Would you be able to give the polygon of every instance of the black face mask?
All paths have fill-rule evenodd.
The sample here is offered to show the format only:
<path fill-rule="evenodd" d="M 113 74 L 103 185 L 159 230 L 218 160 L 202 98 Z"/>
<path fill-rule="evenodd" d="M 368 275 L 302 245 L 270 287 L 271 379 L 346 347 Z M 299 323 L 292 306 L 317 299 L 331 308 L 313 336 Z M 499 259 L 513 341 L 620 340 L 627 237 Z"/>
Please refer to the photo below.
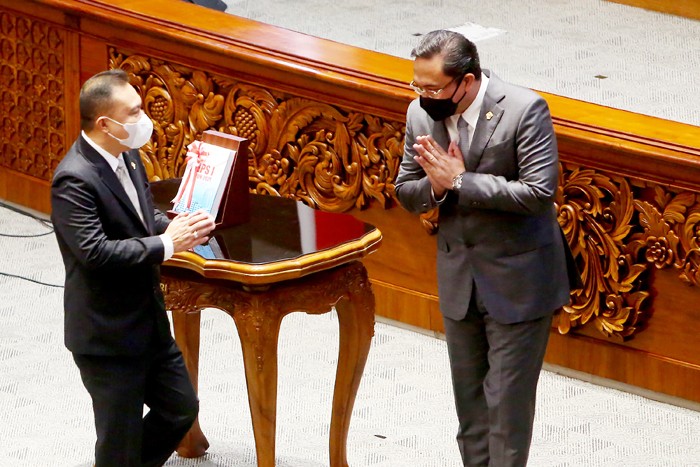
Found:
<path fill-rule="evenodd" d="M 459 102 L 464 98 L 464 96 L 456 102 L 452 101 L 459 87 L 459 85 L 449 98 L 441 99 L 431 98 L 420 96 L 419 101 L 420 105 L 433 120 L 437 121 L 441 121 L 455 114 L 457 110 Z"/>

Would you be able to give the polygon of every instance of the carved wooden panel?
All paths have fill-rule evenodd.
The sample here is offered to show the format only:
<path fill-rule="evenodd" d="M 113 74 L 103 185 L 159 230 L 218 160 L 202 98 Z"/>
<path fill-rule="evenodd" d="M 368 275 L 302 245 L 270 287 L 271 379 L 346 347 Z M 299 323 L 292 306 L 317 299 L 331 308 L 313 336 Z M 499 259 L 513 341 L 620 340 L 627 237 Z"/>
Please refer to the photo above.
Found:
<path fill-rule="evenodd" d="M 641 330 L 651 316 L 652 306 L 650 295 L 650 268 L 672 268 L 678 271 L 678 279 L 690 285 L 700 286 L 700 195 L 692 192 L 668 189 L 656 184 L 634 180 L 563 162 L 560 166 L 560 184 L 556 200 L 559 211 L 558 219 L 574 254 L 584 282 L 583 289 L 572 292 L 572 303 L 558 314 L 557 323 L 560 333 L 565 334 L 573 329 L 591 326 L 604 336 L 618 341 L 628 339 Z M 434 234 L 440 226 L 436 208 L 420 216 L 421 225 L 429 234 Z"/>
<path fill-rule="evenodd" d="M 49 180 L 54 169 L 65 152 L 66 134 L 64 116 L 64 46 L 66 32 L 44 22 L 5 11 L 0 9 L 0 93 L 3 110 L 0 155 L 0 165 L 43 180 Z"/>
<path fill-rule="evenodd" d="M 146 111 L 155 123 L 154 137 L 142 153 L 150 178 L 154 180 L 180 176 L 184 168 L 185 147 L 210 128 L 250 139 L 249 178 L 251 191 L 300 199 L 317 208 L 335 212 L 367 207 L 372 199 L 385 209 L 395 204 L 394 182 L 403 151 L 404 124 L 314 101 L 173 63 L 110 48 L 110 66 L 125 69 L 143 98 Z M 583 275 L 584 289 L 572 293 L 572 303 L 558 315 L 558 329 L 564 334 L 575 328 L 592 325 L 604 336 L 624 340 L 641 330 L 650 315 L 649 268 L 677 268 L 681 280 L 697 286 L 700 281 L 699 264 L 700 207 L 697 195 L 688 192 L 676 193 L 658 186 L 564 163 L 561 167 L 560 185 L 557 200 L 560 222 Z M 435 233 L 438 226 L 437 209 L 421 216 L 421 223 L 428 233 Z"/>
<path fill-rule="evenodd" d="M 572 248 L 584 280 L 584 289 L 572 293 L 572 304 L 565 307 L 557 319 L 560 333 L 567 333 L 570 329 L 588 324 L 594 326 L 604 335 L 624 339 L 637 332 L 649 316 L 649 268 L 673 268 L 679 271 L 679 279 L 691 285 L 700 285 L 700 198 L 695 192 L 675 192 L 655 184 L 636 182 L 612 175 L 563 163 L 557 203 L 559 207 L 559 221 Z"/>
<path fill-rule="evenodd" d="M 560 183 L 556 200 L 559 211 L 558 220 L 572 249 L 584 282 L 583 289 L 572 292 L 572 304 L 564 307 L 557 317 L 559 333 L 565 334 L 573 329 L 591 325 L 603 336 L 624 341 L 641 330 L 651 315 L 652 307 L 650 296 L 650 268 L 672 268 L 678 271 L 678 278 L 689 285 L 700 286 L 700 195 L 686 191 L 673 191 L 656 184 L 633 180 L 563 162 L 560 166 Z M 434 209 L 420 216 L 421 225 L 431 235 L 439 228 L 438 210 Z"/>
<path fill-rule="evenodd" d="M 230 78 L 149 57 L 110 48 L 110 67 L 124 69 L 143 98 L 145 110 L 154 122 L 155 132 L 152 141 L 144 147 L 142 155 L 150 180 L 156 180 L 182 176 L 187 144 L 201 137 L 203 130 L 214 129 L 249 139 L 249 179 L 251 191 L 300 199 L 319 209 L 338 212 L 367 207 L 373 200 L 384 208 L 395 198 L 393 184 L 403 151 L 405 124 L 253 85 Z"/>

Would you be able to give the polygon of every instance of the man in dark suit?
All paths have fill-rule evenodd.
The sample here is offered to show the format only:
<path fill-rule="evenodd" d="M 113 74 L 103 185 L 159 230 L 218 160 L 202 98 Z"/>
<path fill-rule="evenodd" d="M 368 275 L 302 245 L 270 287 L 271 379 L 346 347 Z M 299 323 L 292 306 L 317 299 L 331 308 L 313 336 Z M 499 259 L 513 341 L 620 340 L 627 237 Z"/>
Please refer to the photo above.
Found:
<path fill-rule="evenodd" d="M 55 171 L 51 191 L 53 224 L 66 271 L 64 298 L 65 318 L 65 343 L 80 370 L 82 380 L 92 399 L 97 436 L 95 452 L 97 467 L 160 466 L 166 461 L 194 422 L 198 412 L 198 401 L 192 386 L 180 351 L 172 338 L 160 286 L 159 265 L 174 253 L 186 250 L 207 241 L 215 221 L 205 212 L 178 215 L 172 222 L 154 208 L 147 177 L 137 150 L 152 136 L 152 122 L 142 109 L 141 98 L 129 84 L 127 74 L 119 69 L 96 74 L 86 82 L 80 91 L 81 134 Z M 144 403 L 150 410 L 144 418 Z"/>
<path fill-rule="evenodd" d="M 408 108 L 404 156 L 396 183 L 396 195 L 403 206 L 411 212 L 423 212 L 439 206 L 439 220 L 437 268 L 439 301 L 445 327 L 459 426 L 457 440 L 465 466 L 526 466 L 532 432 L 537 384 L 554 311 L 569 302 L 570 282 L 580 280 L 574 270 L 568 273 L 567 248 L 557 222 L 554 200 L 558 182 L 558 152 L 551 119 L 546 102 L 533 91 L 503 82 L 494 74 L 480 68 L 476 47 L 462 35 L 447 31 L 435 31 L 426 35 L 411 54 L 415 58 L 413 88 L 420 96 Z"/>

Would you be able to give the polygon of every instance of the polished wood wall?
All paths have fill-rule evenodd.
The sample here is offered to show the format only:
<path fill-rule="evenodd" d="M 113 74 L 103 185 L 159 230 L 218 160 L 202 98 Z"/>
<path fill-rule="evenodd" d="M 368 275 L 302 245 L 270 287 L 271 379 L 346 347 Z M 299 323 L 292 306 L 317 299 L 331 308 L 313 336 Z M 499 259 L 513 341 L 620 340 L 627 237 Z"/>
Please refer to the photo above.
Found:
<path fill-rule="evenodd" d="M 379 227 L 384 236 L 383 247 L 366 260 L 380 315 L 429 330 L 442 331 L 435 272 L 437 213 L 416 217 L 398 207 L 393 187 L 403 149 L 405 111 L 413 95 L 406 83 L 412 78 L 410 61 L 311 37 L 173 0 L 28 0 L 21 2 L 0 0 L 0 93 L 4 106 L 0 160 L 0 197 L 46 212 L 50 211 L 48 188 L 52 171 L 79 132 L 77 97 L 81 83 L 94 73 L 112 67 L 127 69 L 156 128 L 141 155 L 151 180 L 181 176 L 186 146 L 209 128 L 249 138 L 249 190 L 259 193 L 296 198 L 325 211 L 348 212 Z M 543 93 L 551 108 L 560 149 L 561 182 L 557 199 L 560 220 L 584 276 L 585 289 L 572 294 L 572 303 L 557 315 L 547 355 L 548 362 L 700 402 L 700 158 L 700 128 L 594 105 Z"/>

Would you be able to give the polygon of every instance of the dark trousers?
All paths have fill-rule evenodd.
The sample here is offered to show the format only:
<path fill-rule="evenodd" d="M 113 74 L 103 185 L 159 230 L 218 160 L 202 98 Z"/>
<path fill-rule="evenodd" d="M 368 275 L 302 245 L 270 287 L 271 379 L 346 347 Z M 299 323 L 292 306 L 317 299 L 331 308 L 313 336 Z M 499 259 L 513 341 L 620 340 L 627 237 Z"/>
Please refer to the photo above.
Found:
<path fill-rule="evenodd" d="M 165 463 L 194 422 L 198 413 L 199 403 L 191 382 L 181 353 L 175 342 L 171 338 L 168 342 L 155 345 L 144 355 L 136 357 L 112 356 L 72 355 L 80 371 L 83 383 L 92 398 L 97 437 L 95 452 L 97 467 L 143 467 L 160 466 Z M 144 418 L 144 405 L 150 409 Z"/>
<path fill-rule="evenodd" d="M 495 467 L 523 467 L 527 464 L 535 410 L 536 389 L 551 326 L 551 316 L 530 321 L 512 324 L 501 324 L 493 320 L 484 308 L 474 290 L 467 315 L 463 320 L 457 321 L 444 317 L 444 322 L 459 426 L 457 438 L 464 466 Z"/>

